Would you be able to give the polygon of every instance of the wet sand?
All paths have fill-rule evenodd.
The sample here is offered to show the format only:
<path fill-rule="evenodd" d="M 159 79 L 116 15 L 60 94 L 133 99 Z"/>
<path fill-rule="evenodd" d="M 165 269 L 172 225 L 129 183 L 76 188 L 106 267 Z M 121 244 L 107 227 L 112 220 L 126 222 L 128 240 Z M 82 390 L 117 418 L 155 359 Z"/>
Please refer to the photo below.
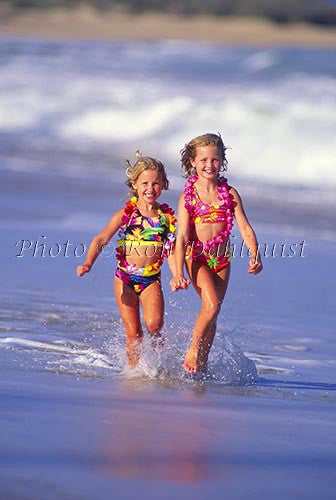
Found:
<path fill-rule="evenodd" d="M 274 24 L 265 20 L 249 18 L 218 18 L 201 16 L 179 17 L 172 15 L 153 13 L 147 13 L 143 15 L 135 15 L 117 11 L 100 12 L 86 6 L 75 9 L 52 9 L 45 11 L 41 10 L 13 11 L 0 7 L 0 36 L 97 40 L 111 40 L 122 39 L 150 41 L 162 39 L 173 39 L 191 41 L 205 41 L 230 45 L 318 47 L 336 47 L 336 29 L 319 27 L 302 24 L 294 24 L 286 26 Z"/>

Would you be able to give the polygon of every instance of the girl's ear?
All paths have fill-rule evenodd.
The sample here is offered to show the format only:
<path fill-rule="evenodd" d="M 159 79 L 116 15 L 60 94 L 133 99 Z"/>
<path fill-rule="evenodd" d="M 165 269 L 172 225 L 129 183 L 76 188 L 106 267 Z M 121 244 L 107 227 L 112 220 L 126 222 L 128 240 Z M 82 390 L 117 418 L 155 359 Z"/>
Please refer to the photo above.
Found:
<path fill-rule="evenodd" d="M 195 167 L 195 159 L 194 158 L 190 158 L 190 164 L 191 164 L 194 169 Z"/>

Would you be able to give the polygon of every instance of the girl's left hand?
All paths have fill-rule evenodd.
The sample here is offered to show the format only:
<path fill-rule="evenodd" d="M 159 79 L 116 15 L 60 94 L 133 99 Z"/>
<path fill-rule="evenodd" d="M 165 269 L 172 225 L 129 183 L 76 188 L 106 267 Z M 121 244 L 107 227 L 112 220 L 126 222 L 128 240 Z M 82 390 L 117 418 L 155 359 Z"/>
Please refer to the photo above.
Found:
<path fill-rule="evenodd" d="M 249 262 L 249 264 L 248 273 L 253 274 L 257 274 L 261 272 L 263 268 L 261 260 L 259 260 L 259 258 L 252 257 Z"/>

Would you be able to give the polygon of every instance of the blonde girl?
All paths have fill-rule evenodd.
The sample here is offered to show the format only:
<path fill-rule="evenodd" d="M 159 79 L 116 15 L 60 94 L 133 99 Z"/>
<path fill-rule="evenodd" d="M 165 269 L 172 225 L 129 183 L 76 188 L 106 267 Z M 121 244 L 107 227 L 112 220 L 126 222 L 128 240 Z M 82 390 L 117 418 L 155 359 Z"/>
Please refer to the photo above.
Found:
<path fill-rule="evenodd" d="M 263 269 L 258 250 L 257 239 L 244 211 L 241 199 L 236 189 L 229 185 L 225 177 L 221 177 L 219 173 L 227 168 L 226 148 L 220 135 L 209 133 L 193 138 L 181 151 L 182 168 L 187 179 L 183 193 L 179 199 L 178 214 L 179 226 L 175 249 L 176 263 L 175 275 L 171 281 L 172 290 L 187 288 L 189 280 L 185 278 L 183 269 L 185 261 L 190 280 L 201 299 L 201 308 L 196 319 L 192 334 L 191 343 L 184 360 L 184 369 L 191 374 L 206 372 L 208 357 L 216 331 L 216 322 L 228 285 L 230 274 L 230 265 L 229 236 L 235 220 L 245 243 L 252 256 L 249 262 L 248 274 L 257 274 Z"/>
<path fill-rule="evenodd" d="M 154 340 L 159 338 L 163 324 L 164 302 L 161 285 L 160 268 L 166 256 L 173 274 L 174 259 L 171 253 L 175 238 L 175 219 L 173 210 L 166 204 L 159 204 L 157 200 L 160 196 L 163 189 L 168 189 L 168 181 L 164 167 L 160 160 L 149 157 L 143 157 L 137 152 L 137 159 L 133 167 L 127 160 L 126 165 L 127 184 L 131 190 L 132 197 L 127 202 L 125 206 L 114 214 L 107 226 L 92 239 L 88 251 L 85 263 L 77 267 L 77 275 L 82 276 L 90 271 L 98 256 L 114 235 L 118 232 L 116 256 L 118 261 L 114 279 L 114 287 L 116 300 L 126 332 L 126 348 L 129 364 L 132 368 L 137 365 L 141 351 L 141 344 L 143 337 L 140 315 L 140 306 L 142 306 L 144 322 L 149 333 Z"/>

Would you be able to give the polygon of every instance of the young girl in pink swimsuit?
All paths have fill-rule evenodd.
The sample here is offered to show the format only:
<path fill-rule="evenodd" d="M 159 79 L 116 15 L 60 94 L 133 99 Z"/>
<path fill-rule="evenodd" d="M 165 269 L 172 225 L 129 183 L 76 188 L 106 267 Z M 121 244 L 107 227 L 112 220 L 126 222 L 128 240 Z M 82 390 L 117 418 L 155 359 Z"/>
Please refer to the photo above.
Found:
<path fill-rule="evenodd" d="M 225 153 L 226 149 L 220 136 L 215 134 L 205 134 L 190 141 L 182 151 L 181 162 L 187 181 L 179 201 L 178 214 L 178 232 L 175 251 L 175 274 L 171 282 L 172 290 L 187 288 L 190 282 L 185 278 L 183 270 L 185 261 L 192 284 L 201 299 L 201 308 L 196 320 L 192 334 L 191 343 L 184 360 L 184 369 L 191 374 L 206 371 L 209 352 L 211 348 L 216 330 L 216 321 L 227 289 L 230 273 L 230 265 L 229 236 L 235 219 L 243 239 L 252 256 L 249 262 L 248 274 L 257 274 L 263 269 L 258 250 L 258 243 L 254 232 L 246 217 L 240 196 L 233 187 L 229 186 L 225 177 L 220 177 L 220 171 L 226 170 L 227 162 Z"/>

